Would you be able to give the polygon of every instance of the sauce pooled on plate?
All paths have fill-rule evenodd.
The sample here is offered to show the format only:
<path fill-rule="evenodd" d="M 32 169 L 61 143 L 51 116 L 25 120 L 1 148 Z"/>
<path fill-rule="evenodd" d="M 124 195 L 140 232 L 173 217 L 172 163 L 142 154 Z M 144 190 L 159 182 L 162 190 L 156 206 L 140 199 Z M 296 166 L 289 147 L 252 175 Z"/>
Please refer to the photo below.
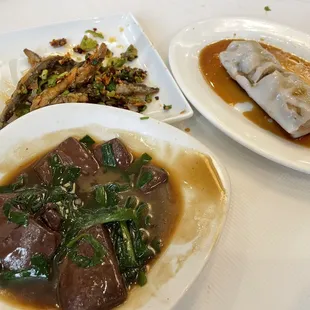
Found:
<path fill-rule="evenodd" d="M 221 98 L 228 104 L 233 106 L 239 103 L 250 102 L 253 107 L 251 111 L 242 113 L 245 117 L 260 127 L 280 137 L 302 146 L 310 147 L 310 134 L 297 139 L 294 139 L 288 134 L 257 105 L 238 84 L 238 83 L 233 80 L 222 65 L 219 58 L 219 54 L 227 49 L 228 45 L 236 39 L 226 39 L 206 46 L 201 52 L 199 58 L 199 63 L 201 71 L 206 81 Z M 298 75 L 308 83 L 310 83 L 310 62 L 277 48 L 267 44 L 259 42 L 266 50 L 272 53 L 286 70 L 293 72 Z"/>

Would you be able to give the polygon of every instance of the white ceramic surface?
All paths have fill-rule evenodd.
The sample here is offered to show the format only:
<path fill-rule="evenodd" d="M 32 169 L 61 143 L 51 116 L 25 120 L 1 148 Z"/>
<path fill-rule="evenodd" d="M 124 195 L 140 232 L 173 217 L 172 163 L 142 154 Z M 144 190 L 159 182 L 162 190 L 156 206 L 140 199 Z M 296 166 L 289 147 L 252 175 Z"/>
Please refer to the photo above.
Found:
<path fill-rule="evenodd" d="M 47 26 L 14 32 L 0 35 L 0 42 L 5 42 L 5 44 L 0 44 L 0 111 L 3 109 L 5 100 L 12 93 L 17 82 L 29 67 L 26 56 L 23 53 L 23 49 L 26 48 L 33 50 L 40 55 L 48 55 L 52 53 L 57 53 L 62 54 L 69 52 L 81 61 L 80 55 L 73 52 L 72 48 L 80 42 L 87 29 L 96 28 L 104 34 L 104 41 L 116 56 L 125 51 L 131 43 L 137 47 L 140 57 L 129 65 L 140 67 L 148 72 L 148 78 L 146 83 L 152 86 L 160 87 L 159 100 L 153 100 L 144 113 L 157 119 L 170 123 L 183 120 L 192 116 L 193 112 L 189 104 L 177 86 L 169 71 L 152 44 L 149 40 L 137 21 L 130 13 L 125 13 L 105 17 L 54 24 Z M 50 46 L 49 41 L 55 38 L 61 38 L 66 37 L 69 43 L 64 47 L 55 49 Z M 164 104 L 173 106 L 169 111 L 163 109 Z M 101 39 L 96 38 L 101 43 Z"/>
<path fill-rule="evenodd" d="M 170 44 L 169 57 L 170 65 L 174 76 L 185 95 L 194 106 L 210 121 L 221 130 L 241 144 L 269 159 L 291 168 L 305 172 L 310 174 L 310 150 L 285 140 L 259 127 L 248 120 L 237 110 L 226 104 L 206 83 L 199 69 L 198 59 L 201 49 L 209 44 L 223 39 L 232 38 L 252 39 L 258 41 L 263 39 L 265 43 L 269 43 L 306 59 L 310 60 L 310 35 L 270 21 L 245 18 L 230 18 L 211 19 L 195 23 L 181 30 L 173 39 Z"/>
<path fill-rule="evenodd" d="M 181 297 L 198 275 L 207 261 L 223 227 L 228 209 L 230 196 L 230 185 L 228 176 L 225 170 L 208 148 L 187 134 L 171 126 L 153 119 L 141 120 L 139 114 L 128 111 L 103 106 L 79 104 L 65 104 L 44 108 L 25 115 L 0 131 L 0 178 L 28 160 L 54 147 L 69 136 L 82 136 L 88 134 L 99 139 L 105 140 L 120 136 L 128 146 L 141 153 L 146 151 L 171 167 L 178 157 L 185 152 L 199 152 L 210 157 L 225 191 L 222 201 L 217 205 L 209 204 L 202 200 L 197 201 L 196 197 L 191 197 L 193 185 L 189 186 L 184 183 L 181 187 L 185 198 L 184 203 L 185 207 L 184 214 L 169 246 L 151 270 L 148 283 L 145 287 L 136 289 L 130 297 L 129 302 L 124 305 L 123 309 L 170 309 Z M 183 242 L 177 240 L 192 225 L 195 231 L 194 238 Z M 7 310 L 15 309 L 0 302 L 0 308 Z M 125 131 L 131 133 L 126 135 Z"/>

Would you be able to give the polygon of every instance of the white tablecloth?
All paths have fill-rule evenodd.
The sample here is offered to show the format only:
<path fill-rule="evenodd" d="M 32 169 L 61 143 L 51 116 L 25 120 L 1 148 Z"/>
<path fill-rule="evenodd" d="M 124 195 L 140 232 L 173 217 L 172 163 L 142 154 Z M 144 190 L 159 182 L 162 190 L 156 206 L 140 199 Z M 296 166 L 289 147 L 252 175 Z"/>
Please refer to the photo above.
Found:
<path fill-rule="evenodd" d="M 196 111 L 193 118 L 177 125 L 180 129 L 191 128 L 190 133 L 213 150 L 226 166 L 231 177 L 233 194 L 230 212 L 222 237 L 208 264 L 195 283 L 184 296 L 174 309 L 183 310 L 195 309 L 200 310 L 310 310 L 310 176 L 305 175 L 280 166 L 261 157 L 234 142 L 215 128 Z M 198 20 L 219 16 L 234 16 L 258 17 L 280 22 L 310 33 L 310 0 L 304 0 L 210 0 L 158 0 L 154 1 L 144 0 L 118 0 L 114 1 L 86 0 L 0 0 L 0 33 L 62 21 L 106 15 L 111 13 L 132 11 L 163 58 L 167 63 L 169 42 L 178 31 L 188 24 Z M 267 5 L 271 8 L 271 12 L 266 13 L 263 8 Z"/>

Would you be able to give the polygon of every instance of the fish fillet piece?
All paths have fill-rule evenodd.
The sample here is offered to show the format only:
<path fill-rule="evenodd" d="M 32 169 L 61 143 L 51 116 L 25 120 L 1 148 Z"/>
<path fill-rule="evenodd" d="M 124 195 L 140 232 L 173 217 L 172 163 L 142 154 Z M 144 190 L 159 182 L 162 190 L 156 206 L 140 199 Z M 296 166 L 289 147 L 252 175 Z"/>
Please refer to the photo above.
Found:
<path fill-rule="evenodd" d="M 48 88 L 46 89 L 39 95 L 33 100 L 30 110 L 32 111 L 39 108 L 49 105 L 55 98 L 64 92 L 67 88 L 71 86 L 75 80 L 77 73 L 78 70 L 75 66 L 69 73 L 66 77 L 53 87 Z"/>
<path fill-rule="evenodd" d="M 0 116 L 0 129 L 4 127 L 13 115 L 17 105 L 24 104 L 27 99 L 31 94 L 31 90 L 35 88 L 37 83 L 38 78 L 42 71 L 42 70 L 52 68 L 60 62 L 64 57 L 56 55 L 58 56 L 50 56 L 45 58 L 40 62 L 31 67 L 26 74 L 22 77 L 17 86 L 10 99 L 6 101 L 6 105 Z"/>

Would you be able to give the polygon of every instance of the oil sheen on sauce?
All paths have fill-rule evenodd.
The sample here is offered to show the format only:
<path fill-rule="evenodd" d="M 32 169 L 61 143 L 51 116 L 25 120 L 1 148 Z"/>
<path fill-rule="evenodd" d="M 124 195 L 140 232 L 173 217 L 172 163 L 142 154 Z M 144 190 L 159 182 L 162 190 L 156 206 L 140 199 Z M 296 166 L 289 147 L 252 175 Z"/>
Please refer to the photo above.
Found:
<path fill-rule="evenodd" d="M 260 127 L 282 138 L 290 141 L 296 144 L 306 147 L 310 147 L 310 134 L 297 139 L 294 139 L 287 133 L 259 107 L 235 81 L 231 78 L 222 65 L 219 58 L 219 54 L 223 51 L 227 49 L 228 45 L 236 39 L 228 39 L 226 40 L 222 40 L 207 46 L 201 51 L 199 58 L 200 69 L 206 81 L 213 89 L 225 102 L 231 106 L 241 103 L 248 102 L 252 103 L 253 107 L 251 111 L 245 112 L 243 114 L 246 118 Z M 262 46 L 274 55 L 285 69 L 295 73 L 305 80 L 305 82 L 310 83 L 310 62 L 270 45 L 268 45 L 262 42 L 259 42 Z"/>

